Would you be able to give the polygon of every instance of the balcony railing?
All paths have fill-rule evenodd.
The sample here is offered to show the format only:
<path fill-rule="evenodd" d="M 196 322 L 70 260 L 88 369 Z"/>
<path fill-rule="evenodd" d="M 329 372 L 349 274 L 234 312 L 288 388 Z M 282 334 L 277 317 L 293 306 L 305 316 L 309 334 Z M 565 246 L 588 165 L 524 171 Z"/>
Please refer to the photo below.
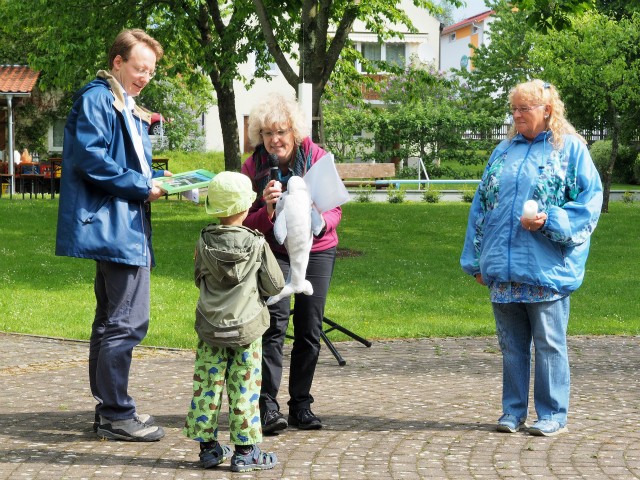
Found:
<path fill-rule="evenodd" d="M 361 86 L 361 90 L 363 98 L 367 101 L 371 101 L 380 100 L 380 94 L 374 89 L 368 88 L 364 82 Z M 381 74 L 367 74 L 366 77 L 370 78 L 377 84 L 381 83 L 381 81 L 389 75 Z"/>

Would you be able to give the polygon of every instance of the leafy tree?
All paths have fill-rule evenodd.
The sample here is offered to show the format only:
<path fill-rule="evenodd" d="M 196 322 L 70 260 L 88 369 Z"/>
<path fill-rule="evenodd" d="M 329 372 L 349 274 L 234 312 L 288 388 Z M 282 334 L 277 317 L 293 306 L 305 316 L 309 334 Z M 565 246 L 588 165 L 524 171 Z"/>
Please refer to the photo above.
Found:
<path fill-rule="evenodd" d="M 595 0 L 512 0 L 511 4 L 525 14 L 528 25 L 543 33 L 555 30 L 562 30 L 570 27 L 572 22 L 572 18 L 582 14 L 595 7 Z"/>
<path fill-rule="evenodd" d="M 441 12 L 434 12 L 434 16 L 441 24 L 445 26 L 449 26 L 453 24 L 457 21 L 454 17 L 454 6 L 445 1 L 438 3 L 438 6 L 441 10 Z"/>
<path fill-rule="evenodd" d="M 559 1 L 545 0 L 512 0 L 511 4 L 525 13 L 528 25 L 543 33 L 555 30 L 571 29 L 572 19 L 589 11 L 596 11 L 618 20 L 630 16 L 635 12 L 640 12 L 640 0 L 563 0 Z"/>
<path fill-rule="evenodd" d="M 239 67 L 256 51 L 258 69 L 256 76 L 265 75 L 265 56 L 259 52 L 265 50 L 261 46 L 261 33 L 254 16 L 253 8 L 249 0 L 236 0 L 232 2 L 225 2 L 214 0 L 157 0 L 152 2 L 157 8 L 159 20 L 162 26 L 162 38 L 178 40 L 170 51 L 182 59 L 184 70 L 188 70 L 191 74 L 200 71 L 207 75 L 216 92 L 219 116 L 222 132 L 226 170 L 240 170 L 240 147 L 235 100 L 234 80 L 240 79 Z"/>
<path fill-rule="evenodd" d="M 612 181 L 623 183 L 637 184 L 639 179 L 638 176 L 638 152 L 632 147 L 628 145 L 620 144 L 617 157 L 612 175 Z M 612 144 L 612 140 L 598 140 L 591 145 L 590 152 L 592 158 L 599 172 L 604 176 L 609 168 L 611 159 Z"/>
<path fill-rule="evenodd" d="M 158 147 L 173 150 L 177 149 L 185 151 L 204 151 L 204 138 L 199 120 L 203 113 L 203 105 L 212 105 L 215 101 L 210 85 L 205 84 L 209 81 L 203 76 L 193 78 L 204 83 L 200 88 L 191 89 L 191 95 L 182 95 L 190 87 L 185 83 L 182 76 L 164 77 L 158 80 L 158 87 L 145 92 L 145 103 L 148 108 L 161 112 L 165 118 L 164 131 L 166 143 Z"/>
<path fill-rule="evenodd" d="M 36 87 L 29 98 L 13 99 L 13 104 L 15 148 L 21 150 L 26 147 L 33 152 L 46 152 L 46 134 L 50 123 L 58 114 L 58 103 L 48 95 L 42 93 Z M 0 64 L 7 65 L 26 65 L 28 61 L 28 53 L 33 50 L 34 40 L 34 32 L 26 28 L 9 28 L 7 12 L 8 5 L 10 0 L 0 0 L 0 58 Z"/>
<path fill-rule="evenodd" d="M 401 75 L 389 76 L 382 91 L 382 98 L 389 107 L 378 112 L 378 119 L 375 126 L 376 142 L 388 152 L 382 154 L 404 159 L 413 156 L 420 157 L 425 166 L 438 165 L 444 148 L 448 150 L 461 150 L 469 147 L 462 134 L 467 130 L 481 130 L 490 128 L 501 122 L 501 118 L 497 119 L 489 115 L 470 111 L 460 94 L 461 86 L 457 79 L 452 79 L 437 71 L 433 65 L 423 66 L 414 65 Z"/>
<path fill-rule="evenodd" d="M 10 14 L 7 27 L 15 31 L 27 30 L 34 33 L 34 47 L 29 58 L 31 65 L 43 72 L 42 85 L 72 92 L 92 77 L 97 69 L 106 67 L 106 49 L 119 30 L 126 27 L 139 27 L 148 31 L 161 42 L 168 53 L 158 69 L 166 77 L 181 76 L 182 96 L 204 87 L 197 75 L 207 76 L 216 92 L 225 153 L 225 168 L 232 170 L 240 167 L 239 131 L 236 119 L 234 80 L 243 80 L 237 68 L 251 55 L 256 55 L 257 77 L 265 75 L 265 64 L 272 56 L 291 85 L 296 87 L 302 78 L 314 85 L 314 116 L 319 115 L 319 100 L 347 42 L 349 32 L 356 18 L 364 19 L 368 28 L 384 37 L 394 32 L 386 26 L 387 21 L 410 26 L 410 19 L 391 0 L 372 0 L 365 2 L 347 0 L 329 1 L 298 0 L 290 2 L 273 0 L 237 0 L 230 2 L 211 0 L 115 0 L 106 3 L 101 0 L 88 0 L 79 3 L 60 0 L 37 1 L 31 0 L 17 2 L 5 0 L 3 7 Z M 155 82 L 142 92 L 148 97 L 159 98 L 152 89 L 161 89 L 163 82 Z M 425 0 L 414 0 L 414 4 L 438 11 L 433 2 Z M 300 61 L 297 74 L 286 60 L 287 54 Z M 208 106 L 195 100 L 186 103 L 204 108 Z M 263 32 L 269 43 L 269 50 L 263 47 Z M 462 0 L 449 0 L 451 4 L 460 5 Z M 254 7 L 257 11 L 261 25 L 256 21 Z"/>
<path fill-rule="evenodd" d="M 640 92 L 638 88 L 640 81 L 640 13 L 617 21 L 597 12 L 592 12 L 575 20 L 572 29 L 551 32 L 547 35 L 540 37 L 531 53 L 532 60 L 544 70 L 545 79 L 554 83 L 562 93 L 562 97 L 572 120 L 577 126 L 590 128 L 601 125 L 606 129 L 612 142 L 611 155 L 608 168 L 603 171 L 604 199 L 602 211 L 607 213 L 611 181 L 620 143 L 636 131 L 638 108 L 640 104 Z"/>
<path fill-rule="evenodd" d="M 363 103 L 359 104 L 352 104 L 339 97 L 334 100 L 323 104 L 325 147 L 335 155 L 336 161 L 345 162 L 365 158 L 374 146 L 374 138 L 366 132 L 371 132 L 373 116 L 371 108 Z"/>
<path fill-rule="evenodd" d="M 506 0 L 497 0 L 488 4 L 496 13 L 488 33 L 489 41 L 478 47 L 472 46 L 474 50 L 472 57 L 473 70 L 469 71 L 465 69 L 454 71 L 466 81 L 468 87 L 463 92 L 473 106 L 474 111 L 485 111 L 490 112 L 492 116 L 501 116 L 506 117 L 508 113 L 508 93 L 516 84 L 538 75 L 540 69 L 530 62 L 529 55 L 536 36 L 532 28 L 527 26 L 525 13 L 514 10 Z"/>
<path fill-rule="evenodd" d="M 596 9 L 600 12 L 617 20 L 620 20 L 621 18 L 630 16 L 635 12 L 640 12 L 640 0 L 596 0 Z"/>
<path fill-rule="evenodd" d="M 278 0 L 253 0 L 268 49 L 288 83 L 295 89 L 303 81 L 312 84 L 313 95 L 312 102 L 312 115 L 317 120 L 320 116 L 321 98 L 344 49 L 350 49 L 348 35 L 356 19 L 362 20 L 368 30 L 377 34 L 382 39 L 403 34 L 398 30 L 403 26 L 411 32 L 415 31 L 409 16 L 398 6 L 399 2 L 387 0 L 298 0 L 284 3 Z M 442 9 L 431 0 L 413 0 L 414 4 L 434 13 L 442 13 Z M 318 140 L 320 129 L 319 122 L 314 122 L 313 138 Z M 286 53 L 290 53 L 293 59 L 298 61 L 297 72 L 287 59 Z M 352 76 L 356 71 L 347 69 L 349 80 L 357 82 L 359 78 Z M 446 2 L 456 6 L 463 5 L 461 0 L 450 0 Z M 353 50 L 347 56 L 358 56 Z M 297 53 L 291 47 L 297 43 Z"/>
<path fill-rule="evenodd" d="M 30 39 L 27 59 L 30 65 L 41 72 L 40 84 L 42 88 L 72 93 L 95 76 L 97 70 L 107 68 L 107 53 L 113 38 L 124 28 L 143 28 L 159 40 L 165 49 L 166 55 L 157 67 L 159 81 L 164 77 L 169 80 L 151 82 L 140 97 L 140 104 L 161 111 L 174 120 L 172 125 L 174 143 L 179 143 L 178 132 L 188 139 L 197 134 L 197 118 L 212 104 L 211 83 L 216 90 L 225 144 L 225 164 L 227 169 L 238 169 L 240 165 L 238 131 L 235 113 L 235 97 L 233 91 L 233 79 L 237 77 L 237 65 L 245 60 L 250 48 L 247 39 L 259 34 L 258 27 L 250 28 L 251 6 L 248 0 L 220 6 L 217 1 L 181 0 L 150 0 L 143 2 L 128 0 L 70 2 L 66 0 L 28 1 L 5 1 L 0 4 L 0 21 L 5 32 L 24 32 Z"/>

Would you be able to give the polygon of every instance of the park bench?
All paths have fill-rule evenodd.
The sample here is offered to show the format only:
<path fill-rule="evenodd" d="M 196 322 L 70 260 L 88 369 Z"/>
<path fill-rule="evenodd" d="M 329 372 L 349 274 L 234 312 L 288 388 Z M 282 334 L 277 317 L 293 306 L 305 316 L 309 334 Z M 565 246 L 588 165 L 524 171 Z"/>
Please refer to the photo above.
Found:
<path fill-rule="evenodd" d="M 394 163 L 336 163 L 336 168 L 343 182 L 346 187 L 376 186 L 376 180 L 392 178 L 396 175 Z"/>

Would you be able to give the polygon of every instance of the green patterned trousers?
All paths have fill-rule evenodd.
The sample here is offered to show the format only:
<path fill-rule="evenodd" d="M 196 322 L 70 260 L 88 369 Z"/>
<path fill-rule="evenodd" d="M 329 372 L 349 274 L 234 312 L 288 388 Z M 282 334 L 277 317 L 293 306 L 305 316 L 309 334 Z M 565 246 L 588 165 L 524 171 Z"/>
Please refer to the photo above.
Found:
<path fill-rule="evenodd" d="M 220 413 L 224 388 L 226 381 L 229 407 L 229 425 L 231 442 L 235 445 L 254 445 L 262 441 L 262 435 L 260 419 L 259 401 L 262 378 L 261 371 L 262 339 L 259 338 L 248 346 L 240 347 L 214 347 L 200 340 L 197 346 L 193 382 L 194 393 L 183 431 L 186 436 L 200 442 L 217 441 Z"/>

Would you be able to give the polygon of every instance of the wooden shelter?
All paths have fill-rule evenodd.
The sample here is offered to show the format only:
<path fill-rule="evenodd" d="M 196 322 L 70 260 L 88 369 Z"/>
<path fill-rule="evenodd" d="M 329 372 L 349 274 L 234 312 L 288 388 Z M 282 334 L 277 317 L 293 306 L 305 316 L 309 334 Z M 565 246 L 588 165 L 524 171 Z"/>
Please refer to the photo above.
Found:
<path fill-rule="evenodd" d="M 6 152 L 6 158 L 3 159 L 8 162 L 9 174 L 14 176 L 14 149 L 15 151 L 13 109 L 16 101 L 30 97 L 39 75 L 39 72 L 33 70 L 27 66 L 21 65 L 0 65 L 0 151 Z"/>

